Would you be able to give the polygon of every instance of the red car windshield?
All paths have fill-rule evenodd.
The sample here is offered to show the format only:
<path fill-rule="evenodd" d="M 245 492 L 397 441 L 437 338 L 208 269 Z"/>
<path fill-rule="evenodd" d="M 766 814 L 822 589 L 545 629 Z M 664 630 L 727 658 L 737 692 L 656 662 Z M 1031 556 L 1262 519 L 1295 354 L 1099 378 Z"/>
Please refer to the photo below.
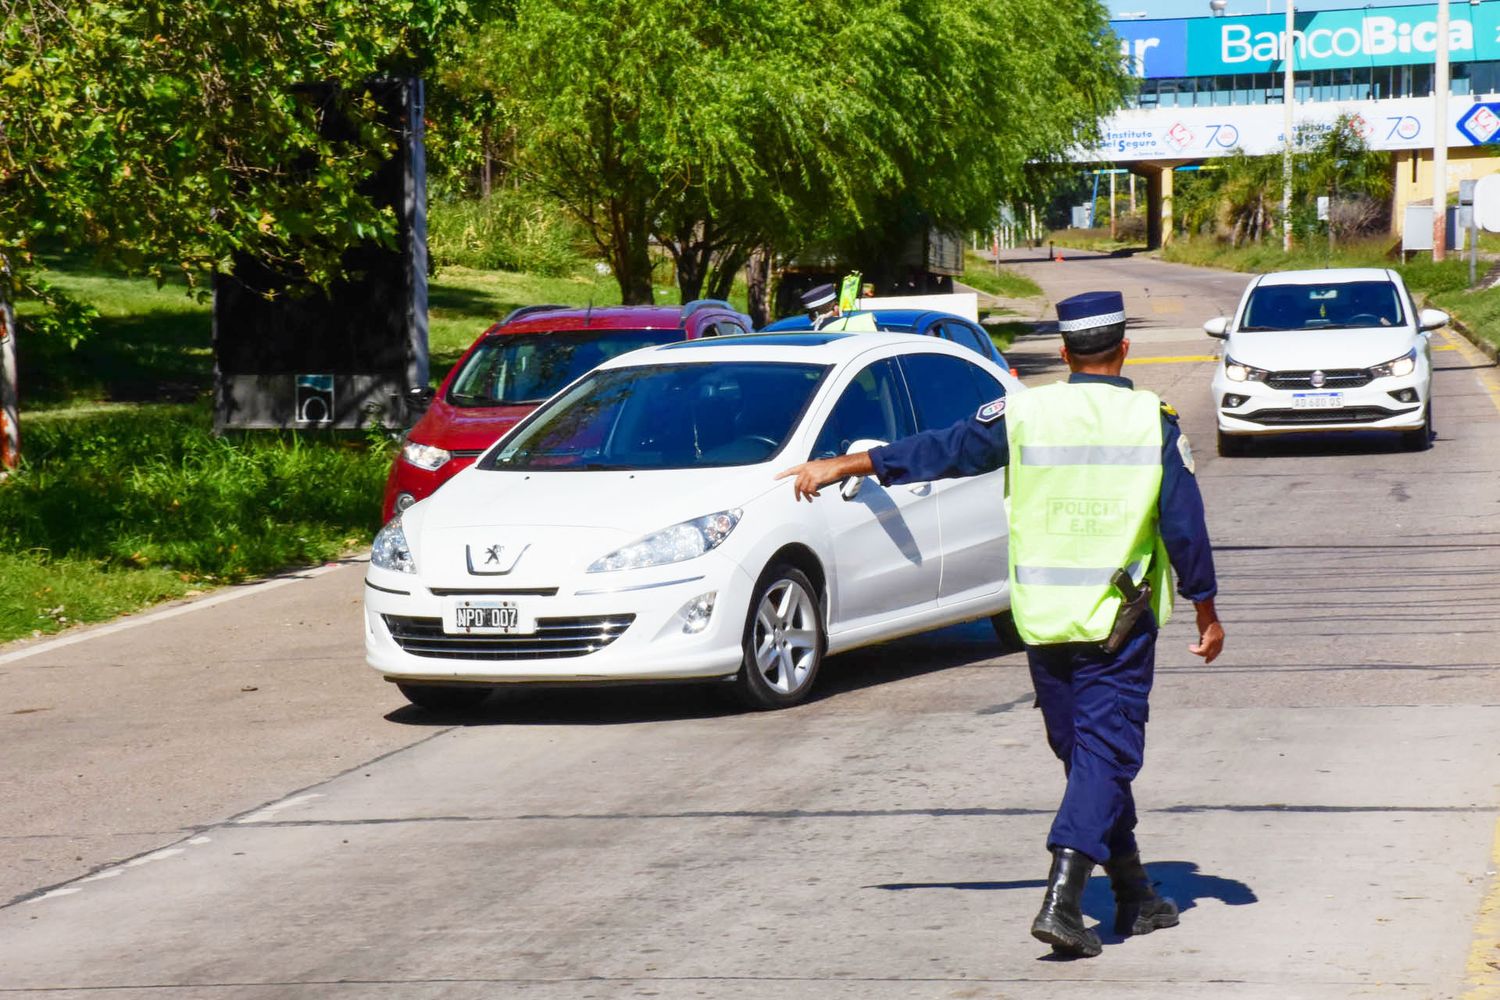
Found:
<path fill-rule="evenodd" d="M 606 360 L 640 348 L 679 341 L 685 336 L 681 329 L 609 330 L 565 331 L 490 336 L 473 351 L 455 377 L 446 400 L 456 407 L 483 407 L 539 403 Z"/>

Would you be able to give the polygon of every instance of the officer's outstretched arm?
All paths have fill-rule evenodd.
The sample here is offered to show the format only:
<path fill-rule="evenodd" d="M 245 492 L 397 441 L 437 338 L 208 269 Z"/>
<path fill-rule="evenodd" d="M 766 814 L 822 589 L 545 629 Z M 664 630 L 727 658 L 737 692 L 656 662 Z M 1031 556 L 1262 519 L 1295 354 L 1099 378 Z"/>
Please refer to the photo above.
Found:
<path fill-rule="evenodd" d="M 810 500 L 819 495 L 820 487 L 854 476 L 869 476 L 875 471 L 868 451 L 830 458 L 809 461 L 784 470 L 777 475 L 777 479 L 794 477 L 793 487 L 796 498 Z"/>
<path fill-rule="evenodd" d="M 1211 663 L 1221 652 L 1225 638 L 1225 633 L 1216 613 L 1213 597 L 1194 602 L 1200 638 L 1198 644 L 1189 646 L 1189 651 L 1204 658 L 1205 663 Z"/>

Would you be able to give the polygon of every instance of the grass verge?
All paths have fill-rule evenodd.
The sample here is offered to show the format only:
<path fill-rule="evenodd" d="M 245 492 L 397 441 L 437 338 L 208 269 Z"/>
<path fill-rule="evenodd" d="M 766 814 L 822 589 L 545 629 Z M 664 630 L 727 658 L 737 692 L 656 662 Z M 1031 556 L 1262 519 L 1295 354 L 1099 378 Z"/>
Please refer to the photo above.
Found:
<path fill-rule="evenodd" d="M 994 264 L 974 252 L 966 252 L 964 272 L 960 280 L 966 285 L 992 295 L 1009 298 L 1033 298 L 1042 296 L 1042 289 L 1035 281 L 1014 271 L 1002 267 L 997 270 Z"/>
<path fill-rule="evenodd" d="M 392 454 L 384 437 L 264 433 L 215 437 L 208 404 L 119 407 L 35 415 L 25 423 L 25 460 L 20 473 L 0 483 L 0 635 L 0 641 L 108 617 L 195 589 L 327 560 L 368 541 L 378 526 L 381 489 Z"/>

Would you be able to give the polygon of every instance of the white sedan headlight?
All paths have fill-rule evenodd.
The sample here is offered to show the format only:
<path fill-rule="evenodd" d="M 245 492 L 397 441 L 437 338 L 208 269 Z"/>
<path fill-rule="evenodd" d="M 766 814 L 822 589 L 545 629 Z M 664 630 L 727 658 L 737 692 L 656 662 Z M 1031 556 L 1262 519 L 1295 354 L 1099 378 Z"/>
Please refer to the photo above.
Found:
<path fill-rule="evenodd" d="M 1269 374 L 1266 370 L 1242 364 L 1227 356 L 1224 360 L 1225 366 L 1225 373 L 1228 379 L 1235 382 L 1256 381 L 1264 382 Z"/>
<path fill-rule="evenodd" d="M 435 471 L 449 461 L 452 456 L 449 451 L 437 447 L 408 440 L 402 447 L 402 456 L 405 461 L 428 471 Z"/>
<path fill-rule="evenodd" d="M 1369 370 L 1372 377 L 1398 377 L 1411 374 L 1416 368 L 1416 350 L 1414 348 L 1403 356 L 1381 364 L 1373 366 Z"/>
<path fill-rule="evenodd" d="M 416 573 L 415 566 L 403 528 L 401 519 L 399 515 L 385 525 L 377 534 L 372 544 L 371 564 L 379 568 L 406 573 Z"/>
<path fill-rule="evenodd" d="M 677 524 L 653 533 L 602 557 L 589 567 L 588 572 L 592 573 L 644 568 L 678 562 L 694 558 L 714 549 L 723 542 L 738 523 L 742 515 L 741 509 L 731 509 Z"/>

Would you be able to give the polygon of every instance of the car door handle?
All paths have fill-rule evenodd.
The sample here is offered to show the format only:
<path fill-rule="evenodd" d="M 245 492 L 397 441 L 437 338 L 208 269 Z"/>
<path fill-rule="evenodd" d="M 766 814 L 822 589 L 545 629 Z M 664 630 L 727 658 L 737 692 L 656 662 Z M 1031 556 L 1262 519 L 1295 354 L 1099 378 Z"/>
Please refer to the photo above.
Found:
<path fill-rule="evenodd" d="M 908 485 L 908 491 L 918 496 L 926 496 L 931 493 L 932 487 L 931 482 Z"/>

